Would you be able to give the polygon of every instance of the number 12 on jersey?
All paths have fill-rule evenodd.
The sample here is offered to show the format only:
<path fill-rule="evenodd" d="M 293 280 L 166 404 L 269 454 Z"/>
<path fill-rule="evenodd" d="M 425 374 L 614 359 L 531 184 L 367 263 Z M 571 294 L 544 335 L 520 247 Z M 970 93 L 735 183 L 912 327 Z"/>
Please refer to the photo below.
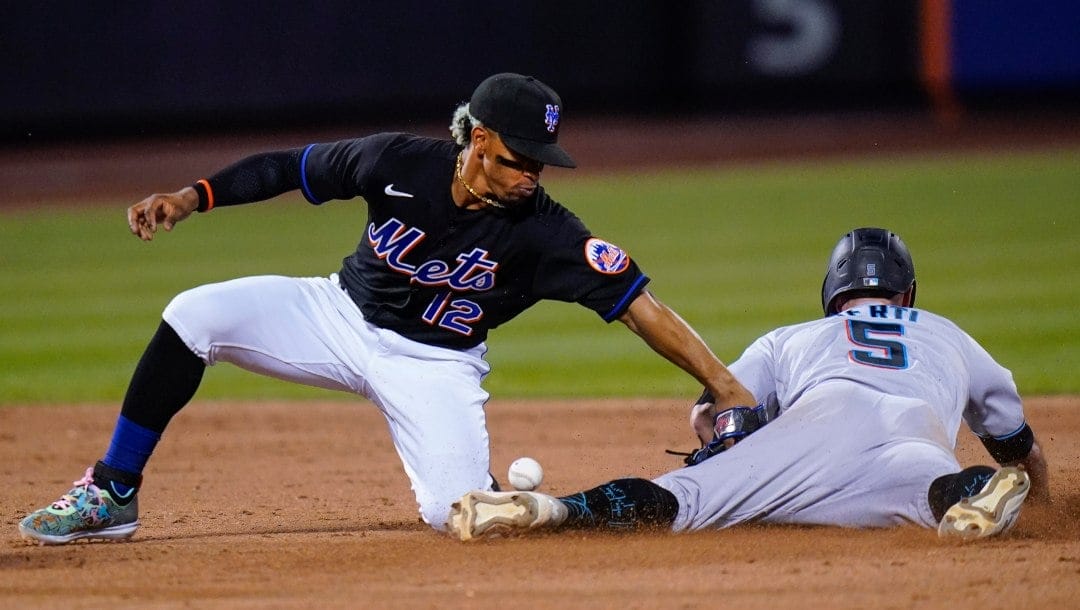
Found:
<path fill-rule="evenodd" d="M 451 299 L 452 293 L 447 290 L 439 293 L 426 309 L 421 317 L 425 322 L 468 336 L 472 334 L 473 330 L 468 324 L 476 321 L 483 317 L 483 311 L 477 303 L 463 298 Z"/>
<path fill-rule="evenodd" d="M 857 320 L 847 320 L 847 335 L 850 342 L 858 346 L 869 349 L 853 349 L 848 352 L 849 357 L 852 361 L 865 365 L 893 369 L 907 369 L 908 361 L 906 346 L 891 337 L 902 337 L 904 333 L 904 326 L 896 323 L 872 322 Z"/>

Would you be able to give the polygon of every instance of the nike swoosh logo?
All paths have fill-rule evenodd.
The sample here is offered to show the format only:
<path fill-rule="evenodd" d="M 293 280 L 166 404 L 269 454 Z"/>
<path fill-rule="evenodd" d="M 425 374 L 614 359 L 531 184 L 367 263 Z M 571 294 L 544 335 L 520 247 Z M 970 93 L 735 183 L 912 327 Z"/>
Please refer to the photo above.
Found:
<path fill-rule="evenodd" d="M 409 193 L 396 190 L 393 187 L 393 183 L 386 185 L 384 190 L 385 194 L 389 196 L 409 198 L 413 198 L 415 196 Z"/>

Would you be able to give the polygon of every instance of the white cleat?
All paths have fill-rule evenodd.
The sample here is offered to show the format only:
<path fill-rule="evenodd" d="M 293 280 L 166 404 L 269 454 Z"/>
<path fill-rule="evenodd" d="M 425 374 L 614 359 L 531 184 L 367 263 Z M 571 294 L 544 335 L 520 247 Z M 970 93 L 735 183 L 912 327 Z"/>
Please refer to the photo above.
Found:
<path fill-rule="evenodd" d="M 501 492 L 471 491 L 453 504 L 447 525 L 449 531 L 463 541 L 549 526 L 556 526 L 566 519 L 567 509 L 557 498 L 536 492 Z"/>
<path fill-rule="evenodd" d="M 1016 467 L 1004 467 L 993 475 L 980 492 L 975 495 L 964 499 L 950 507 L 938 526 L 938 535 L 942 538 L 958 538 L 967 541 L 1003 534 L 1012 529 L 1015 524 L 1023 503 L 1030 489 L 1030 479 L 1026 472 Z"/>

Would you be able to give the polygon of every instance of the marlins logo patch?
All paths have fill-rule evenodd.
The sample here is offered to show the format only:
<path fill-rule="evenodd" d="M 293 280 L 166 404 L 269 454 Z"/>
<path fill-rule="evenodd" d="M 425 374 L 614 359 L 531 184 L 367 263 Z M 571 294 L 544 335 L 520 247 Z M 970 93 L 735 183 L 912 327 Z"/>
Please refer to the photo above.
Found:
<path fill-rule="evenodd" d="M 585 256 L 590 266 L 601 273 L 610 274 L 616 274 L 623 271 L 629 266 L 630 260 L 628 255 L 620 248 L 606 241 L 596 238 L 590 238 L 585 245 Z"/>

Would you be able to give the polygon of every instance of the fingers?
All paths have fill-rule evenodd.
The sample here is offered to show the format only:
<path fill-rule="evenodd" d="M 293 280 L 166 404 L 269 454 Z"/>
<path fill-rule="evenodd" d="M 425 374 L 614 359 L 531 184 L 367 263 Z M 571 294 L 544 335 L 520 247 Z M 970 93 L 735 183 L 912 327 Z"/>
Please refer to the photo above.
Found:
<path fill-rule="evenodd" d="M 152 239 L 153 235 L 153 231 L 147 218 L 147 203 L 144 199 L 144 201 L 129 207 L 127 211 L 127 217 L 130 232 L 144 241 L 148 241 Z"/>
<path fill-rule="evenodd" d="M 129 229 L 133 235 L 144 241 L 151 241 L 157 229 L 159 217 L 164 215 L 164 209 L 168 204 L 167 196 L 155 194 L 129 207 L 127 213 Z M 164 226 L 167 230 L 171 230 L 172 222 L 166 222 Z"/>

